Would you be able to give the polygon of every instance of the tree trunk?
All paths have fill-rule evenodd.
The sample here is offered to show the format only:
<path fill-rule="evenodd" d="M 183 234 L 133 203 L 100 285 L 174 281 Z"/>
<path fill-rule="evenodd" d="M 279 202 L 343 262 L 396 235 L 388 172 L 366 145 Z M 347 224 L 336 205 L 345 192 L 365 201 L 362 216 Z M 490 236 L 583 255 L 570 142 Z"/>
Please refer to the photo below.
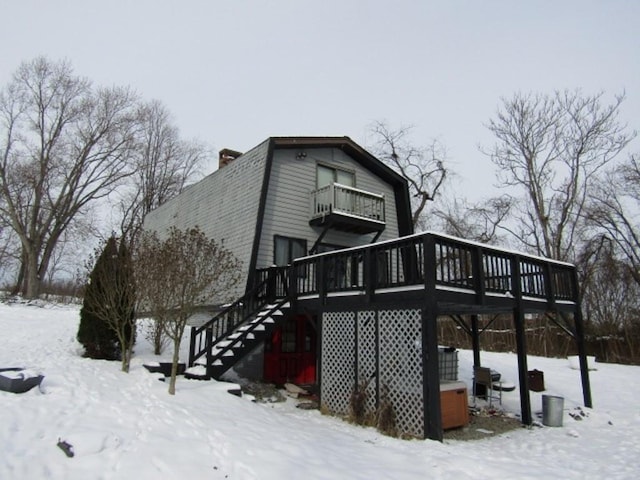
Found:
<path fill-rule="evenodd" d="M 130 369 L 130 362 L 132 357 L 135 334 L 136 329 L 135 328 L 135 319 L 130 329 L 130 334 L 127 340 L 126 348 L 122 348 L 123 361 L 122 370 L 123 372 L 128 373 Z M 126 334 L 122 336 L 126 339 Z"/>
<path fill-rule="evenodd" d="M 161 355 L 163 348 L 163 343 L 164 332 L 162 320 L 155 318 L 154 317 L 153 322 L 152 332 L 154 351 L 154 355 Z"/>
<path fill-rule="evenodd" d="M 129 373 L 130 360 L 129 359 L 129 353 L 128 348 L 122 348 L 121 351 L 121 358 L 122 356 L 121 365 L 121 371 L 125 373 Z"/>
<path fill-rule="evenodd" d="M 119 336 L 120 347 L 121 353 L 121 370 L 125 373 L 129 373 L 131 353 L 131 339 L 127 339 L 125 330 Z"/>
<path fill-rule="evenodd" d="M 174 347 L 172 363 L 171 375 L 169 384 L 169 388 L 168 393 L 175 396 L 175 389 L 176 381 L 178 366 L 179 356 L 180 338 L 178 335 L 177 339 L 178 340 L 174 339 Z"/>
<path fill-rule="evenodd" d="M 20 265 L 16 282 L 14 287 L 11 292 L 12 297 L 18 294 L 23 291 L 23 287 L 25 275 L 25 257 L 22 253 L 20 261 Z"/>
<path fill-rule="evenodd" d="M 38 274 L 38 256 L 35 248 L 29 248 L 25 253 L 26 257 L 23 296 L 27 299 L 33 299 L 37 298 L 40 292 L 41 280 Z"/>

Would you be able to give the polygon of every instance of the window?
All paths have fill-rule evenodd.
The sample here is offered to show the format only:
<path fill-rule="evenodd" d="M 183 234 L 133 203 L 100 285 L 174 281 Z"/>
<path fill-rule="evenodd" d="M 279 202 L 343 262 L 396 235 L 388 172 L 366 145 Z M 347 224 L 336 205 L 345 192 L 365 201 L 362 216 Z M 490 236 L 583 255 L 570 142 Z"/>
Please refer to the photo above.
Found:
<path fill-rule="evenodd" d="M 285 266 L 290 264 L 294 259 L 308 255 L 307 254 L 307 245 L 306 240 L 275 235 L 274 240 L 274 263 L 278 266 Z"/>
<path fill-rule="evenodd" d="M 350 171 L 335 168 L 320 164 L 317 164 L 317 188 L 321 188 L 333 183 L 337 183 L 351 187 L 355 187 L 355 173 Z"/>
<path fill-rule="evenodd" d="M 295 318 L 291 318 L 287 320 L 282 328 L 282 336 L 281 353 L 293 353 L 297 352 L 297 322 Z"/>

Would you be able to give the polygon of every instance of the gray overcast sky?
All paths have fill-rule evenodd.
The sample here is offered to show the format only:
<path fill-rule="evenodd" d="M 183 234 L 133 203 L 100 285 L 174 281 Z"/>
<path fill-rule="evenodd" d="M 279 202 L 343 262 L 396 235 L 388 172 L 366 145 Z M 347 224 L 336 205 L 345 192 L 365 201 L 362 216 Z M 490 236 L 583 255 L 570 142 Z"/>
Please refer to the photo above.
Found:
<path fill-rule="evenodd" d="M 392 127 L 412 123 L 414 144 L 426 144 L 429 137 L 437 137 L 446 144 L 453 169 L 460 175 L 459 188 L 465 196 L 477 197 L 492 194 L 494 168 L 476 146 L 493 141 L 483 124 L 495 113 L 500 97 L 533 90 L 551 93 L 554 89 L 581 88 L 586 94 L 604 90 L 609 96 L 626 90 L 623 118 L 633 130 L 640 128 L 640 1 L 530 1 L 333 1 L 256 1 L 70 0 L 64 1 L 0 0 L 0 84 L 4 85 L 21 62 L 43 54 L 53 60 L 68 58 L 76 72 L 100 84 L 132 85 L 146 99 L 158 98 L 172 111 L 184 137 L 198 137 L 218 149 L 226 147 L 244 151 L 272 135 L 346 135 L 367 146 L 366 128 L 375 120 L 386 120 Z"/>

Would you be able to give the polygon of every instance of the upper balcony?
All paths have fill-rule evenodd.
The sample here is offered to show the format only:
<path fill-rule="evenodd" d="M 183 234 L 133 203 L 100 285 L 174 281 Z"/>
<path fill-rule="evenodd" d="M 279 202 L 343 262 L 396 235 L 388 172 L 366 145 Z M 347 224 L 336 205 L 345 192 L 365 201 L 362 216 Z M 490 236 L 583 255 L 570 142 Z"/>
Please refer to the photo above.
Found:
<path fill-rule="evenodd" d="M 383 231 L 386 225 L 385 220 L 385 203 L 384 196 L 336 183 L 332 183 L 312 192 L 310 199 L 310 219 L 309 224 L 313 226 L 323 226 L 357 234 L 363 234 Z"/>

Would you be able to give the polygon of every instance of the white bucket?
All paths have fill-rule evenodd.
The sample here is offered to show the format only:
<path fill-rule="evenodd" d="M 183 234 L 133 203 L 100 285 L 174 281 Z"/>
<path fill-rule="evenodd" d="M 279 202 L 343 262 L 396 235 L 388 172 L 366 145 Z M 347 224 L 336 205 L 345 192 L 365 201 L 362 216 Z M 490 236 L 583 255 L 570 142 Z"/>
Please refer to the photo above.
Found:
<path fill-rule="evenodd" d="M 570 368 L 575 370 L 579 370 L 580 368 L 580 364 L 579 357 L 577 356 L 569 356 L 568 359 Z M 595 365 L 595 356 L 587 356 L 587 365 L 589 370 L 596 370 Z"/>

